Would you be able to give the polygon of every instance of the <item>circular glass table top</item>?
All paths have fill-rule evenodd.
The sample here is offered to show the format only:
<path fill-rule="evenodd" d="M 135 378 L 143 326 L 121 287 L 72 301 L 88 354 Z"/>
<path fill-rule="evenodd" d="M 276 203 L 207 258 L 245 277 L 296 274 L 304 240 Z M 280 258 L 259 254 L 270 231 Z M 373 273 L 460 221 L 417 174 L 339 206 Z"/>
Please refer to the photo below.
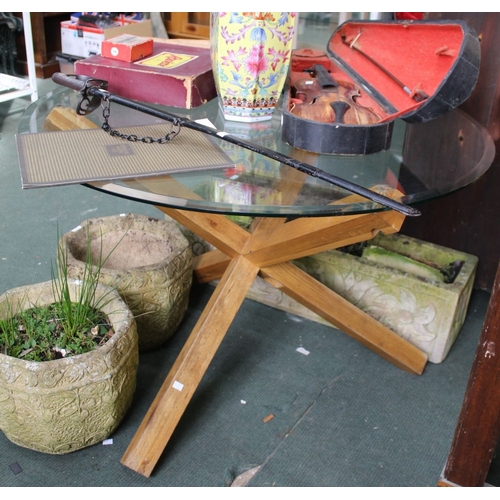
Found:
<path fill-rule="evenodd" d="M 244 123 L 224 121 L 217 98 L 205 104 L 193 109 L 169 108 L 156 105 L 146 105 L 193 121 L 207 120 L 218 130 L 259 147 L 270 149 L 303 162 L 336 177 L 388 196 L 397 190 L 400 202 L 410 205 L 442 196 L 462 188 L 479 178 L 491 165 L 495 152 L 494 143 L 485 129 L 466 114 L 457 109 L 427 123 L 407 124 L 400 120 L 395 120 L 390 149 L 379 153 L 366 155 L 321 155 L 294 148 L 281 139 L 281 108 L 276 109 L 272 120 L 255 123 Z M 306 174 L 259 153 L 199 132 L 194 133 L 203 135 L 225 154 L 228 160 L 226 166 L 124 179 L 104 180 L 85 183 L 90 187 L 114 195 L 161 206 L 232 215 L 297 217 L 357 214 L 383 210 L 388 208 L 331 183 Z M 61 107 L 75 110 L 80 98 L 79 93 L 61 86 L 29 106 L 21 118 L 18 130 L 20 134 L 47 132 L 47 117 L 54 108 Z M 109 122 L 112 128 L 166 123 L 159 118 L 111 102 Z M 103 122 L 102 108 L 98 108 L 86 117 L 100 127 Z M 168 155 L 169 143 L 147 145 L 153 148 L 165 148 Z M 92 144 L 79 144 L 79 150 L 92 148 Z"/>

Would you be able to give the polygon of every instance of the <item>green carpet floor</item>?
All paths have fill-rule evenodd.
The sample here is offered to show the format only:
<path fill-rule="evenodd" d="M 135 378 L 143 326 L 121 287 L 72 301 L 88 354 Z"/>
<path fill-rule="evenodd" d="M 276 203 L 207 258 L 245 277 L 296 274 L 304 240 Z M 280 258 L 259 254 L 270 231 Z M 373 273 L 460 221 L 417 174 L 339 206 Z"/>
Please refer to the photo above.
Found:
<path fill-rule="evenodd" d="M 487 294 L 478 291 L 473 294 L 467 321 L 446 361 L 438 365 L 429 364 L 422 376 L 411 375 L 397 369 L 337 330 L 295 317 L 247 300 L 237 316 L 151 477 L 147 479 L 120 464 L 120 459 L 209 296 L 213 288 L 205 285 L 193 288 L 190 308 L 181 327 L 164 347 L 141 355 L 135 400 L 126 418 L 113 436 L 113 445 L 97 445 L 66 455 L 48 455 L 21 448 L 0 435 L 0 486 L 89 486 L 218 487 L 229 486 L 240 473 L 260 466 L 247 486 L 378 487 L 435 486 L 446 460 L 487 303 Z M 8 466 L 18 463 L 23 472 L 15 475 Z M 311 353 L 306 356 L 295 351 L 301 345 Z M 271 413 L 275 417 L 268 422 L 262 420 Z"/>

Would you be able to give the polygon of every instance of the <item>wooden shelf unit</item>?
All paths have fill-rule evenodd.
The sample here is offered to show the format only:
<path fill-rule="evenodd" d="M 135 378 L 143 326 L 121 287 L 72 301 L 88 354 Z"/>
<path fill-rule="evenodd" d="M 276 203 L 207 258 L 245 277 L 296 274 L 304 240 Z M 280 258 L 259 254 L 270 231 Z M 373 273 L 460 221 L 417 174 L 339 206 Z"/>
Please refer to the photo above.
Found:
<path fill-rule="evenodd" d="M 0 103 L 26 96 L 30 96 L 32 103 L 38 99 L 38 92 L 35 71 L 33 42 L 32 37 L 32 29 L 30 20 L 30 16 L 28 12 L 22 12 L 23 26 L 23 38 L 24 42 L 23 47 L 24 47 L 27 61 L 26 65 L 29 84 L 26 88 L 20 89 L 15 89 L 5 93 L 0 94 Z"/>
<path fill-rule="evenodd" d="M 53 73 L 60 70 L 59 62 L 56 58 L 56 54 L 61 51 L 61 36 L 60 25 L 61 21 L 69 20 L 72 12 L 30 12 L 33 41 L 36 77 L 44 79 L 51 77 Z M 17 38 L 18 62 L 18 66 L 17 71 L 21 74 L 28 74 L 27 67 L 27 60 L 23 36 L 22 34 Z M 15 16 L 22 17 L 22 13 L 15 12 Z"/>
<path fill-rule="evenodd" d="M 169 38 L 205 39 L 209 39 L 210 33 L 210 12 L 164 12 L 166 13 L 161 13 Z"/>

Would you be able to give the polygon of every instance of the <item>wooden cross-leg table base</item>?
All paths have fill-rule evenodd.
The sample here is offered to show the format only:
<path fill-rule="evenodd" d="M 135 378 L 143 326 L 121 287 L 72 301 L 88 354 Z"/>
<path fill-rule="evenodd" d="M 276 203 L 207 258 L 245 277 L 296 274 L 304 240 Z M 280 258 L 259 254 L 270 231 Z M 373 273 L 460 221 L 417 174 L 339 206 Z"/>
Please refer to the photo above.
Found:
<path fill-rule="evenodd" d="M 291 263 L 294 259 L 373 238 L 378 232 L 393 233 L 398 231 L 404 219 L 403 215 L 393 211 L 338 217 L 300 218 L 288 222 L 281 218 L 256 218 L 249 232 L 221 215 L 158 207 L 162 211 L 216 247 L 218 249 L 201 256 L 196 262 L 195 275 L 200 282 L 220 279 L 210 299 L 125 453 L 122 458 L 121 463 L 143 475 L 149 477 L 182 416 L 241 305 L 255 277 L 259 275 L 268 282 L 310 309 L 396 366 L 415 374 L 422 374 L 427 361 L 427 355 Z"/>
<path fill-rule="evenodd" d="M 255 218 L 250 231 L 245 230 L 222 215 L 159 207 L 159 209 L 217 248 L 197 259 L 194 271 L 199 282 L 220 280 L 204 310 L 121 460 L 122 464 L 149 478 L 152 472 L 240 307 L 255 277 L 259 275 L 268 282 L 330 322 L 335 326 L 399 368 L 415 374 L 422 374 L 427 361 L 427 355 L 316 280 L 293 265 L 290 261 L 324 251 L 371 239 L 380 231 L 387 234 L 399 231 L 405 217 L 393 211 L 345 216 L 301 218 L 289 221 L 283 218 Z M 96 124 L 66 108 L 54 108 L 46 120 L 47 130 L 64 130 L 95 128 Z M 148 189 L 148 183 L 152 183 L 152 191 L 193 200 L 197 195 L 168 176 L 151 180 L 144 179 L 137 183 Z M 306 176 L 295 170 L 289 170 L 278 183 L 284 196 L 283 203 L 293 205 L 295 197 L 301 188 Z"/>

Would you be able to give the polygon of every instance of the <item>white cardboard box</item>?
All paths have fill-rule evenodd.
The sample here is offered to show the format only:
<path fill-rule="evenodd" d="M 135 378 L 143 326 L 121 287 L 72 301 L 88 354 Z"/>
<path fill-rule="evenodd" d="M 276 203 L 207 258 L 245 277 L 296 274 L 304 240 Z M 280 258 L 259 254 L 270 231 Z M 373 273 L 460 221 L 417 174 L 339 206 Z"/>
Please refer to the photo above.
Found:
<path fill-rule="evenodd" d="M 76 22 L 70 20 L 61 22 L 61 51 L 66 54 L 82 57 L 87 57 L 101 54 L 101 42 L 106 39 L 112 38 L 122 34 L 128 34 L 146 37 L 152 37 L 153 33 L 151 20 L 145 18 L 145 20 L 134 22 L 121 26 L 104 29 L 85 27 L 78 26 Z"/>

